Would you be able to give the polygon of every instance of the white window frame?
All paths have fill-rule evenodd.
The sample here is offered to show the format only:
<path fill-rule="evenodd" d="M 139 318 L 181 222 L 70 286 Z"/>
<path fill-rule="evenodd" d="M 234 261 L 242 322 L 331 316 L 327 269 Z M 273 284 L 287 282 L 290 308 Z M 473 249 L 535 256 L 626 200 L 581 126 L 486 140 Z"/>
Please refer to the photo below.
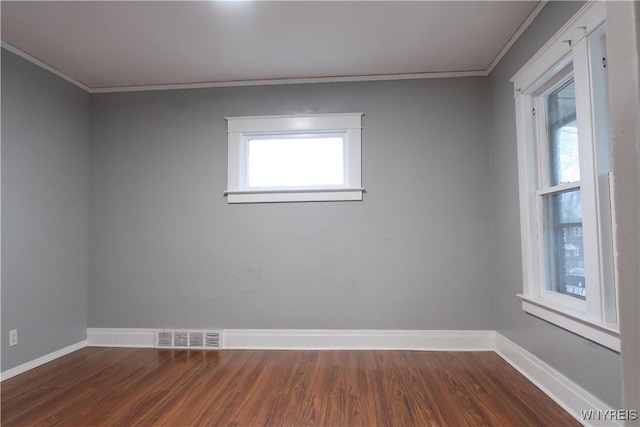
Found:
<path fill-rule="evenodd" d="M 597 172 L 594 116 L 601 113 L 593 102 L 593 89 L 591 85 L 591 62 L 588 37 L 603 29 L 605 24 L 605 2 L 588 2 L 511 80 L 514 84 L 515 93 L 522 249 L 523 277 L 522 309 L 527 312 L 616 351 L 620 351 L 619 329 L 617 319 L 615 280 L 609 280 L 612 268 L 603 261 L 603 245 L 614 245 L 609 236 L 601 228 L 603 221 L 611 221 L 611 213 L 598 202 L 602 197 L 610 197 L 610 177 L 603 183 Z M 581 192 L 586 294 L 586 301 L 546 290 L 543 256 L 544 238 L 542 223 L 543 195 L 579 187 Z M 576 112 L 578 119 L 578 134 L 580 158 L 580 182 L 550 186 L 544 174 L 548 172 L 546 149 L 546 134 L 544 107 L 540 101 L 549 92 L 551 83 L 555 88 L 560 81 L 566 80 L 568 75 L 573 75 L 576 91 Z"/>
<path fill-rule="evenodd" d="M 361 183 L 361 122 L 363 113 L 341 113 L 338 114 L 288 115 L 236 117 L 227 117 L 228 127 L 228 187 L 225 193 L 228 203 L 300 202 L 307 201 L 362 201 L 364 189 Z M 301 134 L 323 136 L 342 135 L 344 142 L 344 154 L 345 170 L 344 183 L 340 185 L 305 187 L 292 187 L 254 188 L 248 187 L 246 176 L 247 170 L 247 159 L 245 146 L 250 137 L 290 137 Z"/>

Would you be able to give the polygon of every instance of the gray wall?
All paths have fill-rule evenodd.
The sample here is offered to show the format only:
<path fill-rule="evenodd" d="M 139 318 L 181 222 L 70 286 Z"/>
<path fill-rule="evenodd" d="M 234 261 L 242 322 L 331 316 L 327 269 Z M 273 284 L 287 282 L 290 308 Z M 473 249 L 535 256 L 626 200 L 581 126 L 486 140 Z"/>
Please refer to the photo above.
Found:
<path fill-rule="evenodd" d="M 617 254 L 619 305 L 624 390 L 623 395 L 624 408 L 640 410 L 640 241 L 640 173 L 640 20 L 640 2 L 613 2 L 607 4 L 607 20 L 610 24 L 607 32 L 613 158 L 616 212 Z M 640 426 L 640 419 L 624 424 Z"/>
<path fill-rule="evenodd" d="M 521 261 L 515 114 L 515 104 L 513 98 L 513 85 L 508 81 L 555 33 L 583 4 L 579 2 L 549 2 L 539 15 L 490 75 L 490 139 L 492 146 L 492 169 L 493 243 L 495 279 L 495 326 L 499 332 L 548 363 L 585 388 L 615 407 L 621 407 L 621 362 L 618 354 L 523 312 L 517 294 L 522 292 L 522 265 Z"/>
<path fill-rule="evenodd" d="M 218 89 L 106 94 L 92 95 L 92 258 L 89 295 L 89 323 L 90 327 L 297 328 L 362 329 L 493 329 L 489 150 L 487 136 L 487 82 L 485 77 L 407 81 L 222 88 Z M 226 188 L 227 148 L 225 116 L 363 111 L 363 183 L 367 190 L 363 202 L 342 202 L 228 205 L 222 195 Z"/>
<path fill-rule="evenodd" d="M 2 177 L 2 253 L 1 346 L 3 371 L 86 339 L 89 235 L 89 94 L 3 49 L 1 58 L 2 72 Z M 10 329 L 18 329 L 18 346 L 8 347 Z"/>

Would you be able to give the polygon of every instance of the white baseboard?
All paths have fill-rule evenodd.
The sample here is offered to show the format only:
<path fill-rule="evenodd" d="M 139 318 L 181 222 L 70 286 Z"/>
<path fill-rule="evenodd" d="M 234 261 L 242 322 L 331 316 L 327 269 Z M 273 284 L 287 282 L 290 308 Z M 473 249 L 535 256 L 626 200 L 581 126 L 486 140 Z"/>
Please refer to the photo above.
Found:
<path fill-rule="evenodd" d="M 583 411 L 592 411 L 604 418 L 613 412 L 613 408 L 590 393 L 545 362 L 499 333 L 496 333 L 495 342 L 495 352 L 550 397 L 577 420 L 587 426 L 623 426 L 621 422 L 612 419 L 592 420 L 585 420 L 582 415 Z"/>
<path fill-rule="evenodd" d="M 81 349 L 87 346 L 87 341 L 84 340 L 77 343 L 53 352 L 23 364 L 0 373 L 0 382 L 11 378 L 47 363 L 64 356 Z"/>
<path fill-rule="evenodd" d="M 431 331 L 409 330 L 404 331 L 392 330 L 284 330 L 262 329 L 225 329 L 222 334 L 222 349 L 291 349 L 326 349 L 343 350 L 352 349 L 460 351 L 494 351 L 495 331 Z M 87 333 L 88 345 L 100 347 L 129 347 L 154 348 L 154 329 L 104 328 L 88 328 Z"/>
<path fill-rule="evenodd" d="M 275 349 L 282 350 L 286 349 L 297 350 L 305 349 L 330 350 L 349 350 L 353 349 L 386 350 L 458 351 L 490 351 L 494 350 L 495 331 L 434 331 L 412 330 L 264 330 L 226 329 L 223 333 L 223 349 Z"/>
<path fill-rule="evenodd" d="M 121 347 L 144 348 L 154 348 L 155 344 L 155 329 L 142 329 L 120 328 L 87 328 L 87 336 L 88 346 L 99 347 Z"/>
<path fill-rule="evenodd" d="M 614 412 L 613 408 L 531 353 L 495 331 L 481 330 L 452 331 L 398 330 L 278 330 L 256 329 L 225 329 L 222 335 L 222 349 L 229 349 L 346 350 L 351 349 L 366 350 L 468 351 L 494 351 L 580 422 L 588 426 L 622 426 L 620 422 L 606 417 Z M 45 356 L 2 373 L 0 378 L 4 380 L 86 346 L 154 348 L 154 329 L 104 328 L 88 328 L 87 340 Z M 590 411 L 603 419 L 584 420 L 583 411 Z"/>

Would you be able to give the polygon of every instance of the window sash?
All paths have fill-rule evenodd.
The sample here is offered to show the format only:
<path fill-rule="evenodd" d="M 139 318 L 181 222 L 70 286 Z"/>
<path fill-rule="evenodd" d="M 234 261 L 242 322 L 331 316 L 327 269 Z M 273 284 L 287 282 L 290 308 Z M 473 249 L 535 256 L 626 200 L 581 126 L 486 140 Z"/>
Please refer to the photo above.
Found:
<path fill-rule="evenodd" d="M 567 184 L 562 182 L 553 184 L 552 180 L 553 166 L 551 160 L 551 150 L 549 137 L 550 131 L 556 126 L 548 123 L 548 113 L 547 100 L 549 95 L 572 79 L 575 81 L 575 77 L 573 71 L 572 55 L 568 55 L 563 61 L 564 65 L 558 73 L 550 77 L 541 88 L 534 92 L 532 96 L 535 114 L 535 119 L 534 136 L 537 153 L 536 159 L 538 172 L 537 177 L 537 184 L 538 188 L 550 188 Z"/>
<path fill-rule="evenodd" d="M 247 134 L 243 136 L 241 149 L 240 166 L 240 172 L 241 176 L 240 185 L 241 190 L 267 191 L 288 190 L 339 189 L 349 187 L 349 163 L 348 159 L 349 151 L 347 133 L 343 132 L 338 133 L 334 132 L 314 132 L 305 134 L 295 133 L 253 134 Z M 305 184 L 292 182 L 275 185 L 251 185 L 250 142 L 260 140 L 289 140 L 322 139 L 324 138 L 333 138 L 342 140 L 341 155 L 341 170 L 342 176 L 340 182 L 330 183 Z M 309 165 L 310 167 L 319 166 L 317 165 Z M 271 167 L 278 167 L 278 165 L 274 165 Z"/>
<path fill-rule="evenodd" d="M 558 280 L 555 262 L 557 256 L 550 251 L 554 250 L 562 250 L 557 247 L 553 248 L 549 239 L 556 237 L 549 228 L 555 229 L 582 223 L 556 221 L 556 212 L 549 212 L 556 209 L 548 205 L 555 196 L 571 192 L 580 191 L 580 186 L 574 186 L 574 188 L 562 191 L 548 192 L 537 197 L 538 205 L 538 249 L 540 264 L 538 269 L 545 274 L 541 274 L 541 281 L 539 285 L 539 296 L 542 298 L 578 311 L 585 312 L 587 307 L 584 300 L 565 294 L 557 289 L 557 287 L 562 285 L 562 281 Z M 585 282 L 585 287 L 587 298 L 589 297 L 589 292 Z M 546 223 L 553 214 L 552 224 Z M 581 256 L 584 257 L 584 244 Z M 546 288 L 555 286 L 556 290 Z"/>

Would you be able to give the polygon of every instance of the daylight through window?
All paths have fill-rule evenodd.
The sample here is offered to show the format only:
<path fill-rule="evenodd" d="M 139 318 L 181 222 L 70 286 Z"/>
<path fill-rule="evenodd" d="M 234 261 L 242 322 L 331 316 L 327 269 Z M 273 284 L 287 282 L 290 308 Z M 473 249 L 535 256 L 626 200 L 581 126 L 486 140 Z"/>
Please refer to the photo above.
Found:
<path fill-rule="evenodd" d="M 361 183 L 361 113 L 327 114 L 296 116 L 268 116 L 228 118 L 228 189 L 225 193 L 230 203 L 325 201 L 362 200 L 363 189 Z"/>
<path fill-rule="evenodd" d="M 606 62 L 606 31 L 603 2 L 588 2 L 563 30 L 559 33 L 514 76 L 516 107 L 523 271 L 524 286 L 521 297 L 523 310 L 617 351 L 620 347 L 616 293 L 612 215 L 612 190 L 608 112 L 608 88 Z"/>

